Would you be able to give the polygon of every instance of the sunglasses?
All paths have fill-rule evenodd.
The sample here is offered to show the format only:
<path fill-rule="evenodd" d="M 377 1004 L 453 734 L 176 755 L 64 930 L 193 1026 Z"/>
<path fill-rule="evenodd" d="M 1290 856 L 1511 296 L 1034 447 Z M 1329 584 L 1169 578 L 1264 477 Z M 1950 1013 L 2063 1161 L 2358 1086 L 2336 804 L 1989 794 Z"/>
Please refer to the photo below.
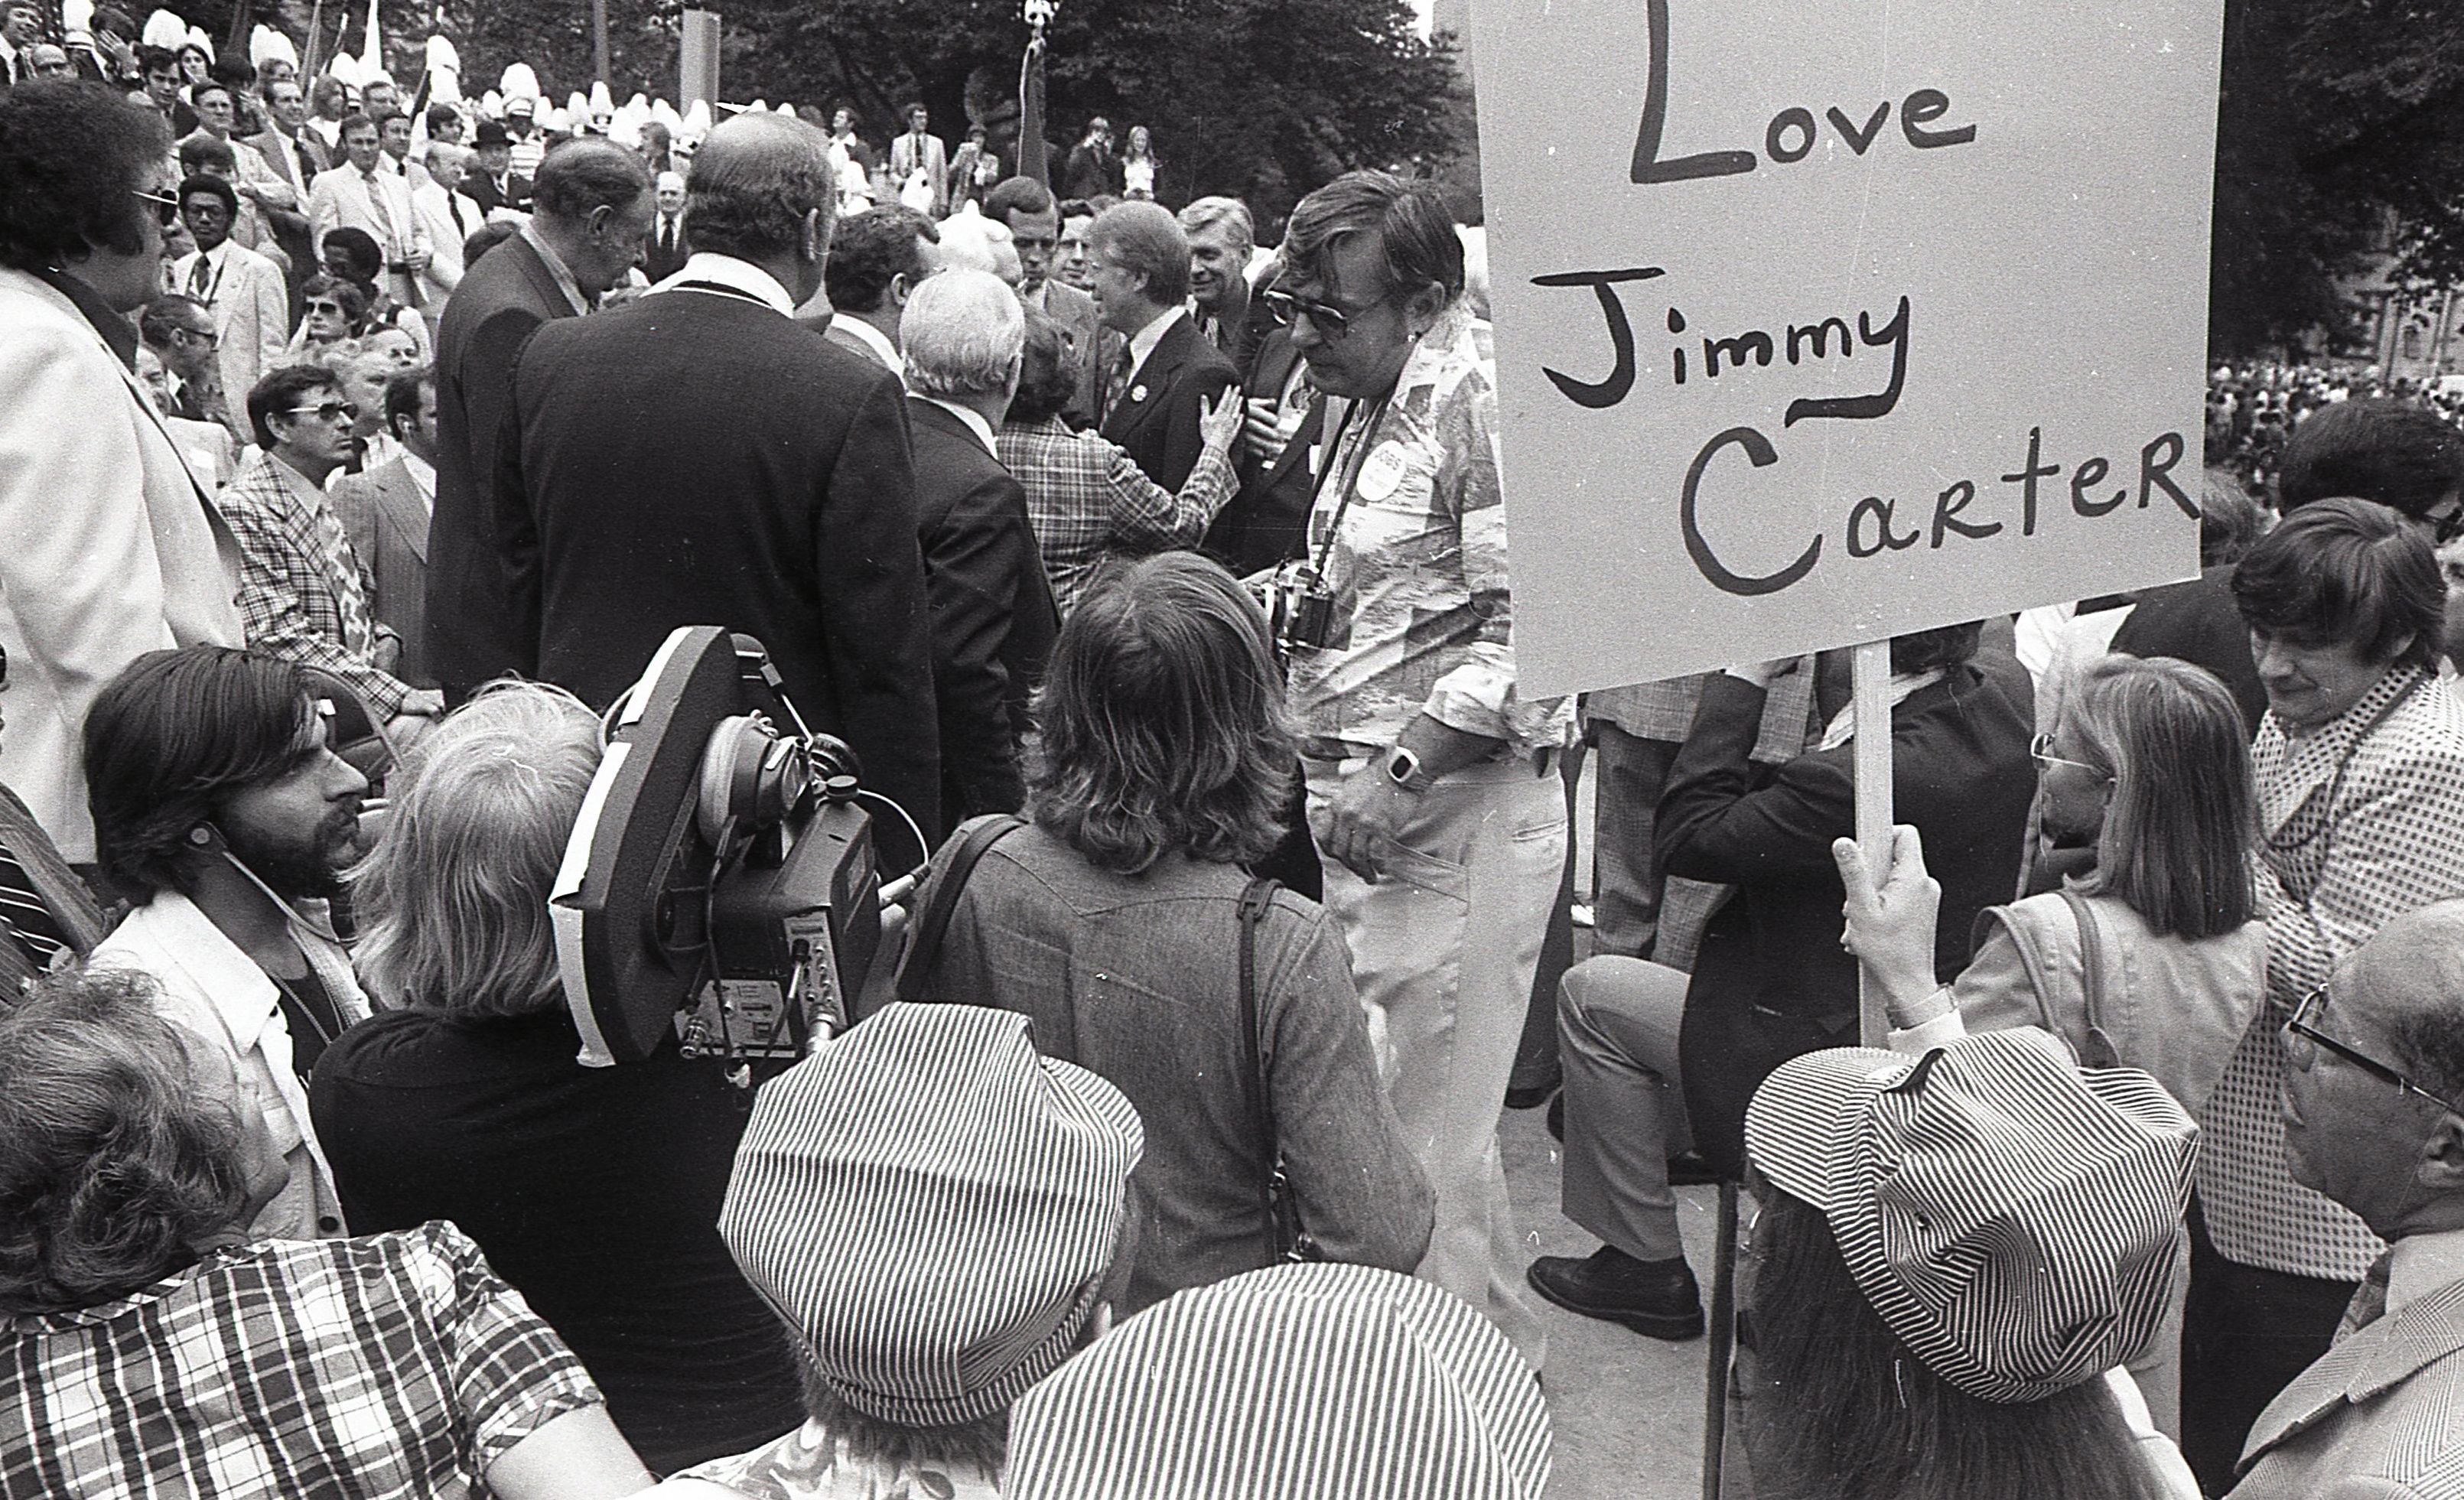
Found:
<path fill-rule="evenodd" d="M 177 223 L 181 206 L 177 198 L 165 193 L 140 189 L 133 192 L 134 197 L 153 206 L 156 217 L 161 227 L 167 230 Z"/>
<path fill-rule="evenodd" d="M 1357 309 L 1348 310 L 1329 302 L 1300 298 L 1290 293 L 1276 288 L 1261 295 L 1270 314 L 1279 324 L 1289 326 L 1301 316 L 1306 315 L 1324 340 L 1330 342 L 1342 341 L 1350 332 L 1353 319 L 1373 310 L 1386 299 L 1382 298 Z"/>
<path fill-rule="evenodd" d="M 343 307 L 337 302 L 311 300 L 305 303 L 305 312 L 339 318 L 345 316 Z"/>
<path fill-rule="evenodd" d="M 2307 1069 L 2316 1056 L 2312 1048 L 2323 1048 L 2369 1075 L 2406 1093 L 2428 1099 L 2450 1113 L 2464 1114 L 2464 1107 L 2418 1085 L 2398 1070 L 2325 1034 L 2319 1026 L 2328 1001 L 2329 985 L 2322 983 L 2305 995 L 2283 1029 L 2288 1058 L 2298 1067 Z"/>
<path fill-rule="evenodd" d="M 2054 740 L 2051 732 L 2039 732 L 2032 740 L 2031 751 L 2033 759 L 2040 765 L 2065 765 L 2085 771 L 2104 781 L 2115 780 L 2112 776 L 2088 763 L 2053 753 Z"/>
<path fill-rule="evenodd" d="M 2447 499 L 2423 518 L 2431 524 L 2435 541 L 2441 544 L 2453 540 L 2460 534 L 2464 534 L 2464 497 Z"/>
<path fill-rule="evenodd" d="M 361 409 L 354 404 L 343 401 L 329 401 L 317 406 L 289 408 L 286 413 L 293 416 L 319 416 L 329 423 L 356 421 Z"/>

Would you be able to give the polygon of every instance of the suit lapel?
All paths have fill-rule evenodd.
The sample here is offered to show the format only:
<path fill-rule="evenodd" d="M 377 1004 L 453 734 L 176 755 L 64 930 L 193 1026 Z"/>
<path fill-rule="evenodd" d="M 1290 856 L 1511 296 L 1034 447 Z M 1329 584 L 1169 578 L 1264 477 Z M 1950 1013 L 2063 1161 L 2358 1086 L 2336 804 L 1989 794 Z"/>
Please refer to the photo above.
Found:
<path fill-rule="evenodd" d="M 417 483 L 398 463 L 376 489 L 376 497 L 381 513 L 401 534 L 407 546 L 422 564 L 427 562 L 429 518 L 420 496 Z M 372 568 L 375 560 L 362 560 Z"/>
<path fill-rule="evenodd" d="M 2254 1426 L 2242 1459 L 2245 1467 L 2268 1450 L 2321 1423 L 2345 1407 L 2367 1401 L 2399 1384 L 2432 1362 L 2464 1348 L 2464 1282 L 2457 1282 L 2355 1331 L 2299 1375 L 2264 1411 Z"/>

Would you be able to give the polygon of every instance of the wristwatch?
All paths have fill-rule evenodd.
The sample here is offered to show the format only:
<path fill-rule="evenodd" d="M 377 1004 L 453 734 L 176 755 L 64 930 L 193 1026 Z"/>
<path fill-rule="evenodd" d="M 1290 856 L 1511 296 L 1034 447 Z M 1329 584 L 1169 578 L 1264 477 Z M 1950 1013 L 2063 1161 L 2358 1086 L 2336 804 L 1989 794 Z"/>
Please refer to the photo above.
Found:
<path fill-rule="evenodd" d="M 1398 744 L 1389 751 L 1383 762 L 1383 771 L 1388 781 L 1398 789 L 1416 795 L 1425 791 L 1434 782 L 1424 771 L 1419 757 L 1411 750 Z"/>

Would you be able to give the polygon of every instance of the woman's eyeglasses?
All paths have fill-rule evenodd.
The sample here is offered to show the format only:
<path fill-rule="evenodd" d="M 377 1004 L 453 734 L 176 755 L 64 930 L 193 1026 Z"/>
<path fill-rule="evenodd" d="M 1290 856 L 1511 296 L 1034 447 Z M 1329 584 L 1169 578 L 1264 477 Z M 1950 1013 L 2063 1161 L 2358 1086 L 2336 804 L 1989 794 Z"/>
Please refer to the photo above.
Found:
<path fill-rule="evenodd" d="M 2050 732 L 2039 732 L 2030 745 L 2032 757 L 2040 765 L 2064 765 L 2084 771 L 2101 780 L 2109 781 L 2114 779 L 2110 774 L 2086 762 L 2058 755 L 2054 753 L 2054 738 Z"/>

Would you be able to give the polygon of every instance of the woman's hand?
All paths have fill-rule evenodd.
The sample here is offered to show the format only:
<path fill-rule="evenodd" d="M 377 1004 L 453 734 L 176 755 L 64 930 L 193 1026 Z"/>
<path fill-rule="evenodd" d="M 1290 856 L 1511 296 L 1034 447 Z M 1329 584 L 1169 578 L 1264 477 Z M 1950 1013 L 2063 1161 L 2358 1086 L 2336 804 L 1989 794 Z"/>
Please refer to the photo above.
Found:
<path fill-rule="evenodd" d="M 1237 386 L 1228 386 L 1216 397 L 1201 404 L 1201 435 L 1204 449 L 1221 456 L 1226 454 L 1242 430 L 1244 410 L 1242 389 Z"/>
<path fill-rule="evenodd" d="M 1906 1025 L 1905 1017 L 1939 990 L 1933 967 L 1941 888 L 1925 868 L 1921 836 L 1915 827 L 1894 826 L 1889 877 L 1877 887 L 1859 846 L 1852 839 L 1836 839 L 1833 849 L 1845 890 L 1843 946 L 1858 957 L 1867 975 L 1879 985 L 1894 1025 Z"/>

